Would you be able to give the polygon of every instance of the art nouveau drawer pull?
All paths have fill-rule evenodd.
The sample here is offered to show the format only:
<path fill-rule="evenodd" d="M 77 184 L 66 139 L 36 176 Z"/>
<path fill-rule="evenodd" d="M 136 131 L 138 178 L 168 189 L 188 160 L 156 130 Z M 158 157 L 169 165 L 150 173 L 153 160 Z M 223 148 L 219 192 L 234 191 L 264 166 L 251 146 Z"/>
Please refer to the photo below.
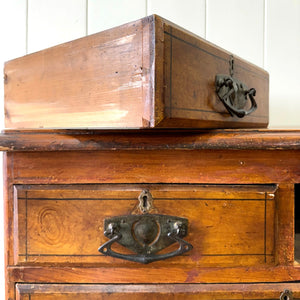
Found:
<path fill-rule="evenodd" d="M 218 74 L 215 79 L 216 92 L 220 100 L 230 114 L 232 116 L 236 115 L 237 117 L 242 118 L 247 115 L 253 112 L 257 109 L 257 104 L 254 98 L 256 91 L 253 87 L 249 89 L 246 85 L 240 81 L 230 76 L 226 75 L 222 75 Z M 251 104 L 250 110 L 245 110 L 244 108 L 246 105 L 249 97 Z"/>
<path fill-rule="evenodd" d="M 147 264 L 148 263 L 173 257 L 185 253 L 193 248 L 191 244 L 181 239 L 187 235 L 188 219 L 173 216 L 154 214 L 145 214 L 141 215 L 130 215 L 114 217 L 104 220 L 104 235 L 111 239 L 103 245 L 97 250 L 105 255 L 126 260 Z M 134 252 L 136 254 L 124 254 L 116 252 L 111 249 L 112 245 L 116 242 Z M 157 253 L 175 242 L 179 244 L 177 250 L 163 254 L 157 254 Z"/>

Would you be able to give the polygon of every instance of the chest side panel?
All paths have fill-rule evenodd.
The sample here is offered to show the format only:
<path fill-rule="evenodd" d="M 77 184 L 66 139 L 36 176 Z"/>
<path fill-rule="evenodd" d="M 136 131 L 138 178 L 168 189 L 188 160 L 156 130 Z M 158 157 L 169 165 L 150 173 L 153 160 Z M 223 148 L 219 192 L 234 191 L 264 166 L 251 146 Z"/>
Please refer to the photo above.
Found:
<path fill-rule="evenodd" d="M 5 66 L 5 122 L 7 128 L 71 128 L 102 127 L 148 127 L 152 110 L 149 97 L 150 81 L 150 32 L 149 28 L 151 21 L 145 19 L 60 45 L 29 55 L 7 62 Z M 144 118 L 146 123 L 142 123 Z"/>

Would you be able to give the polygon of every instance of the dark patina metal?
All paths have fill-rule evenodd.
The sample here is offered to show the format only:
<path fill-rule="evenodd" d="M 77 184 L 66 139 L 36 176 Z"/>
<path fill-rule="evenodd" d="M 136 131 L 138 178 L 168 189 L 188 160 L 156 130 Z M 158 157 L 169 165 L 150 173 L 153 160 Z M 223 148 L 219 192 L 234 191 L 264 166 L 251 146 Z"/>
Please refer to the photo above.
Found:
<path fill-rule="evenodd" d="M 215 79 L 216 92 L 220 100 L 224 105 L 227 110 L 230 114 L 232 116 L 236 115 L 237 117 L 242 118 L 247 115 L 248 115 L 257 109 L 257 104 L 254 98 L 256 91 L 253 87 L 249 89 L 244 83 L 230 76 L 226 75 L 218 74 Z M 248 101 L 248 96 L 251 103 L 250 109 L 246 110 L 245 107 Z"/>
<path fill-rule="evenodd" d="M 113 217 L 104 220 L 104 235 L 111 239 L 101 246 L 98 251 L 106 255 L 127 260 L 146 264 L 155 261 L 167 259 L 184 253 L 192 249 L 192 245 L 181 239 L 187 235 L 188 221 L 187 219 L 174 216 L 154 214 L 145 214 L 141 215 L 130 215 Z M 119 253 L 111 249 L 112 245 L 116 242 L 134 252 L 132 255 Z M 163 254 L 156 254 L 176 241 L 179 245 L 178 250 Z"/>

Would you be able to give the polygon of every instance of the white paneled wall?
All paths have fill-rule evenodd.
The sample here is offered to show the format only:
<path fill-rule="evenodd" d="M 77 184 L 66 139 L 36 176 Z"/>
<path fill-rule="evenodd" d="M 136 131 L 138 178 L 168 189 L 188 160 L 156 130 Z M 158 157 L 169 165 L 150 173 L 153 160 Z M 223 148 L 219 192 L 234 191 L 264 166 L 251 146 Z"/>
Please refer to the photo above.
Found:
<path fill-rule="evenodd" d="M 265 68 L 270 72 L 270 127 L 300 127 L 300 36 L 300 0 L 267 0 L 266 21 Z"/>
<path fill-rule="evenodd" d="M 207 30 L 206 39 L 226 49 L 259 66 L 263 66 L 264 50 L 264 1 L 260 0 L 225 0 L 209 0 L 207 3 Z"/>
<path fill-rule="evenodd" d="M 142 0 L 103 0 L 90 0 L 87 2 L 88 28 L 88 34 L 96 33 L 97 32 L 113 27 L 132 21 L 142 18 L 147 15 L 147 8 L 146 1 Z"/>
<path fill-rule="evenodd" d="M 86 0 L 28 0 L 28 5 L 27 10 L 28 14 L 27 19 L 27 48 L 29 53 L 37 51 L 51 46 L 78 38 L 86 35 L 86 25 L 87 21 L 86 4 Z"/>
<path fill-rule="evenodd" d="M 23 0 L 1 0 L 0 5 L 0 37 L 1 41 L 0 54 L 0 63 L 10 59 L 67 41 L 90 34 L 140 18 L 153 13 L 160 15 L 165 18 L 250 61 L 268 70 L 270 74 L 270 127 L 293 128 L 300 128 L 300 77 L 299 73 L 300 67 L 300 0 L 151 0 Z M 2 226 L 0 226 L 0 244 L 3 245 L 3 239 Z M 0 85 L 1 101 L 3 102 L 3 84 Z M 3 291 L 3 281 L 1 281 L 0 291 Z M 3 115 L 2 103 L 0 110 L 1 117 Z M 3 116 L 0 125 L 3 127 Z M 3 277 L 3 267 L 0 276 Z M 5 298 L 0 293 L 0 299 Z"/>
<path fill-rule="evenodd" d="M 206 12 L 206 5 L 205 0 L 147 0 L 147 14 L 156 14 L 169 20 L 200 36 L 205 38 Z"/>

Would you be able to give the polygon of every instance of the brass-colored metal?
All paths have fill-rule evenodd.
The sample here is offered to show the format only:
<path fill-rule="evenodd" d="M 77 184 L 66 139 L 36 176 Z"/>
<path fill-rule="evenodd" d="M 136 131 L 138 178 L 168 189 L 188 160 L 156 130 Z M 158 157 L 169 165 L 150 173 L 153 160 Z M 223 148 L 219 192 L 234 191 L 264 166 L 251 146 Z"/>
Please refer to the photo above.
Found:
<path fill-rule="evenodd" d="M 188 223 L 187 219 L 174 216 L 154 214 L 145 214 L 141 215 L 130 215 L 113 217 L 104 220 L 104 235 L 111 239 L 101 246 L 98 251 L 106 255 L 136 262 L 145 263 L 149 263 L 154 261 L 161 260 L 180 255 L 192 249 L 192 245 L 182 239 L 187 235 Z M 135 253 L 131 255 L 119 253 L 112 250 L 111 246 L 116 242 Z M 177 250 L 164 254 L 155 254 L 158 252 L 176 242 L 180 245 Z"/>
<path fill-rule="evenodd" d="M 215 79 L 216 92 L 220 100 L 224 105 L 227 110 L 230 114 L 232 116 L 236 115 L 237 117 L 242 118 L 251 113 L 257 109 L 257 104 L 254 98 L 256 94 L 256 90 L 253 88 L 248 89 L 248 87 L 242 82 L 237 79 L 227 75 L 218 74 Z M 250 109 L 246 110 L 245 108 L 248 101 L 248 96 L 251 103 Z M 233 68 L 231 73 L 233 74 Z"/>

